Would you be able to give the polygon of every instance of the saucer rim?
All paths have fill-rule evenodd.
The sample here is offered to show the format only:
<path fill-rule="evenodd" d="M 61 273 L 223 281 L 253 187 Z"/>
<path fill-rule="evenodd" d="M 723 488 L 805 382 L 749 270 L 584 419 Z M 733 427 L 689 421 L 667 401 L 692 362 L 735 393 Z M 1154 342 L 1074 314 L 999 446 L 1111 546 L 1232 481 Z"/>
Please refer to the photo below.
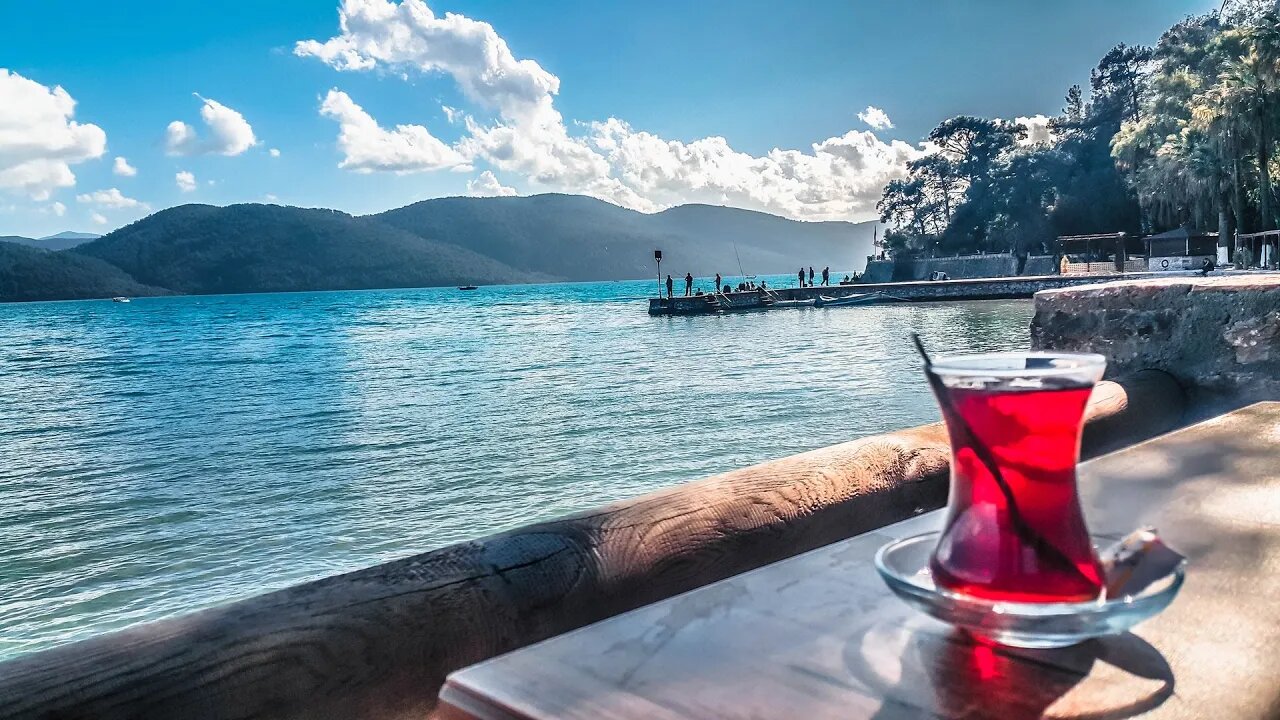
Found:
<path fill-rule="evenodd" d="M 1173 570 L 1158 578 L 1137 594 L 1130 594 L 1114 598 L 1100 598 L 1096 600 L 1067 602 L 1023 602 L 988 599 L 940 587 L 930 579 L 928 587 L 917 582 L 920 569 L 928 569 L 926 564 L 907 577 L 890 567 L 886 559 L 892 552 L 908 545 L 939 537 L 941 532 L 935 530 L 895 539 L 883 544 L 875 553 L 874 564 L 879 574 L 895 591 L 900 587 L 905 591 L 947 600 L 980 610 L 985 609 L 993 614 L 1041 618 L 1060 616 L 1105 615 L 1122 610 L 1132 610 L 1162 603 L 1169 597 L 1177 594 L 1185 580 L 1187 561 L 1183 559 Z M 1091 541 L 1115 542 L 1114 538 L 1091 534 Z"/>

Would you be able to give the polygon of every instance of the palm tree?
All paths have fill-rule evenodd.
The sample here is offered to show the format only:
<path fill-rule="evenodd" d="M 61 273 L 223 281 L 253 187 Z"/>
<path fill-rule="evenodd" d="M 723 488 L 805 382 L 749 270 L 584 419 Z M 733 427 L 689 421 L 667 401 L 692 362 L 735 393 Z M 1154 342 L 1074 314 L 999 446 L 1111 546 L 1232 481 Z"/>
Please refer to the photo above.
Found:
<path fill-rule="evenodd" d="M 1278 75 L 1280 75 L 1280 13 L 1270 12 L 1263 15 L 1258 25 L 1251 29 L 1251 40 L 1263 64 L 1264 73 L 1268 75 L 1274 86 Z"/>
<path fill-rule="evenodd" d="M 1270 124 L 1272 131 L 1266 134 L 1272 144 L 1277 140 L 1276 124 L 1280 116 L 1280 3 L 1276 4 L 1278 10 L 1265 13 L 1251 30 L 1250 39 L 1259 59 L 1258 71 L 1262 80 L 1269 85 L 1270 94 L 1267 103 L 1269 107 L 1266 113 L 1266 122 Z M 1270 173 L 1269 169 L 1264 173 L 1269 187 Z M 1268 194 L 1268 206 L 1273 198 Z M 1274 229 L 1273 225 L 1264 229 Z M 1268 154 L 1268 159 L 1275 157 Z"/>
<path fill-rule="evenodd" d="M 1225 112 L 1238 118 L 1247 135 L 1254 140 L 1259 177 L 1259 207 L 1262 230 L 1272 229 L 1271 199 L 1272 193 L 1269 168 L 1273 138 L 1270 126 L 1274 120 L 1275 87 L 1270 78 L 1271 72 L 1255 45 L 1248 54 L 1228 63 L 1210 94 L 1213 99 L 1220 103 Z"/>
<path fill-rule="evenodd" d="M 1220 239 L 1229 249 L 1234 250 L 1233 236 L 1229 230 L 1234 229 L 1236 233 L 1244 231 L 1244 184 L 1242 156 L 1246 151 L 1242 117 L 1228 111 L 1219 98 L 1220 90 L 1216 87 L 1194 98 L 1190 122 L 1182 134 L 1193 137 L 1200 136 L 1206 139 L 1204 152 L 1208 153 L 1220 170 L 1219 205 L 1220 212 L 1225 211 L 1230 218 L 1229 222 L 1220 221 L 1220 231 L 1228 230 L 1228 235 Z M 1193 144 L 1187 141 L 1178 148 L 1186 159 Z"/>

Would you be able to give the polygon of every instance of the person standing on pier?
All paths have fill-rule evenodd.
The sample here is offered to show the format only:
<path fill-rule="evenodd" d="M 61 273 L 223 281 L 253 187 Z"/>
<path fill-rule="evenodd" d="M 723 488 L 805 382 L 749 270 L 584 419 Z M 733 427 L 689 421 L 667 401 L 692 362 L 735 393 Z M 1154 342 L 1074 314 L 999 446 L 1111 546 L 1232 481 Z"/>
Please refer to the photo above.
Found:
<path fill-rule="evenodd" d="M 672 277 L 669 273 L 666 278 L 666 287 L 667 295 L 668 299 L 671 299 L 673 294 L 673 281 Z"/>
<path fill-rule="evenodd" d="M 687 273 L 685 280 L 685 296 L 691 296 L 693 293 L 693 283 L 694 279 L 691 273 Z"/>
<path fill-rule="evenodd" d="M 802 267 L 798 272 L 799 285 L 802 289 L 805 285 L 805 275 L 804 270 Z"/>
<path fill-rule="evenodd" d="M 822 271 L 821 278 L 822 276 L 822 286 L 829 286 L 829 280 L 830 276 L 829 271 L 829 266 L 826 266 Z"/>
<path fill-rule="evenodd" d="M 814 269 L 811 265 L 808 270 L 808 286 L 813 288 L 814 284 L 814 278 L 815 276 Z"/>

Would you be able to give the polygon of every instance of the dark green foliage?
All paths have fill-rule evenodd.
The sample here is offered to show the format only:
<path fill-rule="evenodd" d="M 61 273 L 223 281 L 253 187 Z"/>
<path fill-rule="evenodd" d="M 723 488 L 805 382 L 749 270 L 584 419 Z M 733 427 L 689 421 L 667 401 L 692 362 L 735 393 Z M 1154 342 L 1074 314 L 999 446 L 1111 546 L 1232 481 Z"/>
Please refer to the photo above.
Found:
<path fill-rule="evenodd" d="M 1202 229 L 1217 228 L 1229 250 L 1233 233 L 1275 228 L 1275 197 L 1271 176 L 1275 169 L 1275 145 L 1280 136 L 1280 21 L 1274 13 L 1274 4 L 1236 3 L 1222 17 L 1215 13 L 1185 19 L 1163 34 L 1154 49 L 1150 66 L 1143 80 L 1138 114 L 1125 122 L 1112 140 L 1112 152 L 1141 202 L 1145 230 L 1156 231 L 1186 225 Z"/>
<path fill-rule="evenodd" d="M 908 179 L 891 181 L 877 207 L 882 220 L 910 237 L 902 241 L 897 251 L 898 256 L 1000 249 L 993 240 L 994 224 L 999 223 L 1001 237 L 1009 236 L 1011 219 L 996 217 L 1009 209 L 1001 206 L 1018 200 L 1000 197 L 1000 193 L 1010 190 L 1008 160 L 1027 133 L 1026 128 L 1010 122 L 960 115 L 941 122 L 927 137 L 938 150 L 908 164 Z M 1017 222 L 1013 227 L 1025 227 L 1026 222 Z"/>
<path fill-rule="evenodd" d="M 1141 115 L 1141 97 L 1144 91 L 1144 76 L 1152 59 L 1152 49 L 1143 46 L 1133 47 L 1121 43 L 1110 50 L 1091 73 L 1090 83 L 1092 91 L 1089 117 L 1094 127 L 1107 128 L 1113 136 L 1122 122 L 1139 120 Z"/>
<path fill-rule="evenodd" d="M 1093 131 L 1066 135 L 1055 149 L 1057 165 L 1052 174 L 1052 207 L 1046 211 L 1056 235 L 1071 235 L 1121 231 L 1135 233 L 1140 230 L 1140 216 L 1137 198 L 1117 168 L 1110 149 L 1110 137 Z"/>
<path fill-rule="evenodd" d="M 1026 137 L 1026 129 L 1011 122 L 966 116 L 958 116 L 942 121 L 927 137 L 950 162 L 956 176 L 970 182 L 979 182 L 989 177 L 995 166 L 1020 140 Z"/>
<path fill-rule="evenodd" d="M 165 290 L 140 284 L 118 268 L 100 260 L 68 251 L 54 252 L 8 242 L 0 242 L 0 301 L 25 301 L 98 298 L 118 296 L 138 296 L 168 294 Z"/>
<path fill-rule="evenodd" d="M 928 137 L 941 151 L 909 165 L 909 179 L 889 184 L 880 205 L 882 216 L 902 237 L 897 243 L 897 253 L 992 251 L 1026 252 L 1050 247 L 1053 236 L 1105 232 L 1152 233 L 1181 226 L 1217 231 L 1229 251 L 1234 233 L 1275 229 L 1280 201 L 1272 177 L 1280 168 L 1276 156 L 1280 133 L 1280 20 L 1273 0 L 1243 0 L 1229 4 L 1225 12 L 1186 18 L 1164 33 L 1154 48 L 1116 45 L 1092 69 L 1088 100 L 1077 84 L 1068 89 L 1063 114 L 1050 124 L 1055 137 L 1051 147 L 1020 147 L 998 131 L 1000 122 L 964 116 L 943 121 Z M 961 202 L 952 200 L 957 185 L 964 187 Z"/>
<path fill-rule="evenodd" d="M 187 205 L 164 210 L 78 248 L 77 252 L 104 260 L 124 270 L 141 282 L 193 294 L 413 287 L 529 281 L 540 278 L 473 252 L 423 238 L 385 224 L 329 210 L 260 205 L 207 206 Z"/>

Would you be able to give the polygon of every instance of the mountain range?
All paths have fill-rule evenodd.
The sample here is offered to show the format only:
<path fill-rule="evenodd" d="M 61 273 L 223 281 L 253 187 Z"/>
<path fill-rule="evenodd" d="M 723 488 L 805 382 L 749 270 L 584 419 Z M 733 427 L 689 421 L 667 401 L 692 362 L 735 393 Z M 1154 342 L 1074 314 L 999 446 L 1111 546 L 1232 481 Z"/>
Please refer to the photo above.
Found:
<path fill-rule="evenodd" d="M 0 236 L 0 242 L 8 242 L 49 250 L 62 250 L 69 249 L 102 236 L 97 234 L 69 231 L 65 231 L 56 234 L 40 238 L 31 238 L 20 236 Z"/>
<path fill-rule="evenodd" d="M 354 216 L 334 210 L 251 204 L 222 207 L 192 204 L 165 209 L 101 237 L 72 237 L 71 232 L 38 240 L 0 236 L 0 301 L 158 295 L 448 286 L 467 284 L 645 279 L 655 276 L 653 250 L 664 250 L 663 273 L 684 276 L 790 273 L 802 266 L 831 266 L 836 274 L 861 267 L 871 249 L 871 223 L 795 221 L 754 211 L 707 205 L 684 205 L 648 215 L 583 196 L 550 194 L 522 197 L 432 199 L 370 216 Z"/>

